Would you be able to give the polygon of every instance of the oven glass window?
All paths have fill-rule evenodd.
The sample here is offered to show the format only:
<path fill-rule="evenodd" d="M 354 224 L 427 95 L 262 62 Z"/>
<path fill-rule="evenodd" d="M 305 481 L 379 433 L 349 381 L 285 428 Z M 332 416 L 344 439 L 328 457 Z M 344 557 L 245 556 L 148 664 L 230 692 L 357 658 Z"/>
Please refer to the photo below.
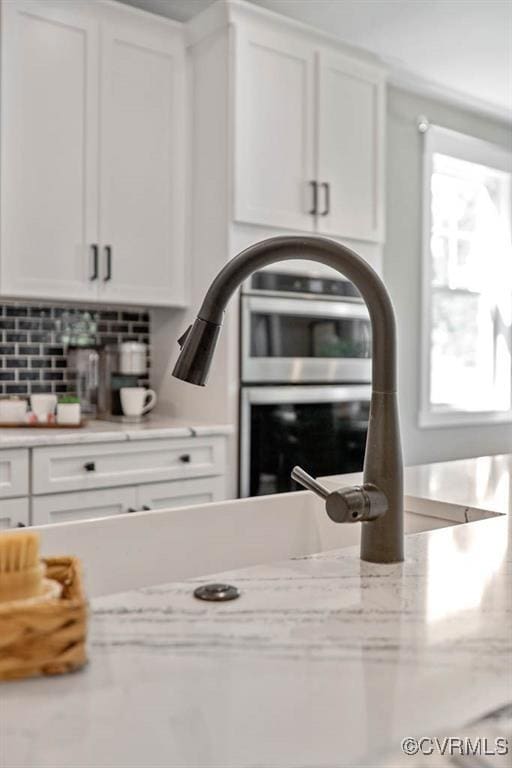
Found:
<path fill-rule="evenodd" d="M 251 313 L 251 357 L 283 358 L 369 358 L 371 354 L 371 328 L 369 319 L 343 318 L 331 318 L 269 313 Z"/>
<path fill-rule="evenodd" d="M 296 490 L 300 488 L 290 477 L 291 469 L 298 464 L 314 476 L 362 471 L 369 412 L 369 401 L 352 401 L 348 402 L 293 404 L 251 405 L 250 460 L 250 495 L 254 496 Z"/>

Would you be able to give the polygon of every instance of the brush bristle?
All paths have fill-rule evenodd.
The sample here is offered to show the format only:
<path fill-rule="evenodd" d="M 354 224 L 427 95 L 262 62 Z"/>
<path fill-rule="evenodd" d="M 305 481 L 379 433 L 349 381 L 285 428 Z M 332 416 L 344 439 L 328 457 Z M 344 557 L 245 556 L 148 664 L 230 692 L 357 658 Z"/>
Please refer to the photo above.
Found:
<path fill-rule="evenodd" d="M 39 561 L 39 534 L 32 532 L 24 532 L 22 533 L 8 533 L 0 534 L 0 575 L 27 570 L 35 567 Z"/>

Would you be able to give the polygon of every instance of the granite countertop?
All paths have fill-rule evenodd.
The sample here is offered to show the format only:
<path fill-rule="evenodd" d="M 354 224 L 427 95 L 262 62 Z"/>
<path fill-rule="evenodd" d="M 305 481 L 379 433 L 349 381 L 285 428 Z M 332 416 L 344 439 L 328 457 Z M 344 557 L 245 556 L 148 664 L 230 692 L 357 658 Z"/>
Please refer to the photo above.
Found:
<path fill-rule="evenodd" d="M 512 454 L 486 456 L 413 466 L 404 467 L 404 500 L 406 509 L 416 512 L 436 516 L 454 518 L 464 522 L 482 518 L 482 512 L 489 513 L 489 517 L 499 514 L 509 514 L 512 509 Z M 349 475 L 330 476 L 321 480 L 330 488 L 334 488 L 362 481 L 362 472 Z"/>
<path fill-rule="evenodd" d="M 473 735 L 478 721 L 486 737 L 484 717 L 512 700 L 512 555 L 509 514 L 502 516 L 406 537 L 406 562 L 392 565 L 365 564 L 354 547 L 226 573 L 93 599 L 90 633 L 90 666 L 81 673 L 60 678 L 9 683 L 0 687 L 0 765 L 10 768 L 247 768 L 332 768 L 405 764 L 387 756 L 399 754 L 403 737 Z M 192 592 L 197 583 L 218 579 L 235 584 L 243 591 L 239 600 L 212 605 L 194 600 Z M 509 757 L 474 765 L 509 765 Z M 465 503 L 472 508 L 479 499 L 467 497 Z M 440 764 L 433 755 L 428 765 L 435 768 Z"/>
<path fill-rule="evenodd" d="M 418 500 L 422 499 L 429 503 L 433 501 L 444 506 L 464 506 L 468 512 L 475 510 L 487 510 L 494 513 L 507 514 L 512 510 L 512 454 L 504 455 L 484 456 L 475 458 L 408 467 L 406 473 L 406 505 L 409 497 Z"/>
<path fill-rule="evenodd" d="M 231 425 L 176 419 L 155 415 L 139 423 L 128 423 L 98 420 L 91 420 L 85 427 L 79 428 L 51 429 L 22 427 L 0 429 L 0 449 L 87 443 L 127 441 L 148 439 L 199 436 L 228 435 L 234 431 Z"/>

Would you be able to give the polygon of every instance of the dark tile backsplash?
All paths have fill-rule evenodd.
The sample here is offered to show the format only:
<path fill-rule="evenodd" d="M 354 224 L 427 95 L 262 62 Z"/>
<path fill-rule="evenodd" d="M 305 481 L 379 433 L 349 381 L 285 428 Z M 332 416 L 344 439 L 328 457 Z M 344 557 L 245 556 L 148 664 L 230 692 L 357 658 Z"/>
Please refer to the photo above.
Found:
<path fill-rule="evenodd" d="M 63 317 L 79 320 L 87 314 L 95 327 L 94 340 L 98 345 L 119 343 L 132 340 L 146 343 L 150 347 L 151 337 L 150 314 L 144 310 L 139 311 L 124 309 L 115 310 L 87 309 L 71 310 L 67 307 L 14 304 L 0 304 L 0 395 L 42 393 L 46 392 L 59 393 L 73 392 L 72 376 L 67 369 L 66 345 L 67 341 L 63 332 Z"/>

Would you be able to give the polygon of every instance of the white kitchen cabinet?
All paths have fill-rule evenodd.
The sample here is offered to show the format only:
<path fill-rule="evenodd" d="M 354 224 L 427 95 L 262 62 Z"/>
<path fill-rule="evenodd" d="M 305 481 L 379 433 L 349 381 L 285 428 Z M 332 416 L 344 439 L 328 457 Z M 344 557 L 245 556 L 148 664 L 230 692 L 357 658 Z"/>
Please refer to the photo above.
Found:
<path fill-rule="evenodd" d="M 76 0 L 20 0 L 2 3 L 1 114 L 1 259 L 0 292 L 7 296 L 182 306 L 186 301 L 184 230 L 185 55 L 179 24 L 117 4 Z"/>
<path fill-rule="evenodd" d="M 103 250 L 103 267 L 99 282 L 101 299 L 119 302 L 137 302 L 145 304 L 183 304 L 186 287 L 184 243 L 185 161 L 185 62 L 181 39 L 165 24 L 112 7 L 101 26 L 101 56 L 100 87 L 101 93 L 100 234 Z"/>
<path fill-rule="evenodd" d="M 187 437 L 151 437 L 148 433 L 141 439 L 94 443 L 54 444 L 24 448 L 4 448 L 0 450 L 0 529 L 24 525 L 45 525 L 51 523 L 104 517 L 147 509 L 158 509 L 208 503 L 226 498 L 226 435 L 221 434 L 191 435 Z"/>
<path fill-rule="evenodd" d="M 234 25 L 234 101 L 233 106 L 235 146 L 233 203 L 233 218 L 239 222 L 324 234 L 363 241 L 378 242 L 383 239 L 384 105 L 385 81 L 383 72 L 379 67 L 340 52 L 330 43 L 321 44 L 317 36 L 269 18 L 265 21 L 246 19 Z"/>
<path fill-rule="evenodd" d="M 3 295 L 44 298 L 91 299 L 97 295 L 97 285 L 89 279 L 93 261 L 92 246 L 98 240 L 97 177 L 98 139 L 98 20 L 85 4 L 73 1 L 57 2 L 34 0 L 2 2 L 1 114 L 1 291 Z"/>
<path fill-rule="evenodd" d="M 0 451 L 0 500 L 8 497 L 27 496 L 29 492 L 29 449 L 17 448 L 15 449 L 6 449 Z"/>
<path fill-rule="evenodd" d="M 4 499 L 0 499 L 0 530 L 16 527 L 24 527 L 29 525 L 29 500 L 27 496 L 26 498 Z"/>
<path fill-rule="evenodd" d="M 52 494 L 44 496 L 33 496 L 32 501 L 32 525 L 42 525 L 105 517 L 121 514 L 136 510 L 137 501 L 136 486 L 113 488 L 80 492 Z"/>
<path fill-rule="evenodd" d="M 314 49 L 307 41 L 288 33 L 257 25 L 242 25 L 235 30 L 236 50 L 235 54 L 236 70 L 235 116 L 234 217 L 240 221 L 308 231 L 313 231 L 314 219 L 309 212 L 313 204 L 311 182 L 314 178 Z"/>
<path fill-rule="evenodd" d="M 41 494 L 93 489 L 143 483 L 222 475 L 225 470 L 225 441 L 222 436 L 144 440 L 116 443 L 82 444 L 67 446 L 38 447 L 33 449 L 32 472 L 32 489 L 34 494 Z"/>
<path fill-rule="evenodd" d="M 319 182 L 317 232 L 331 236 L 344 236 L 352 239 L 377 241 L 383 239 L 384 219 L 383 195 L 384 169 L 384 108 L 385 80 L 380 70 L 337 53 L 319 51 L 317 61 L 317 164 L 316 178 Z"/>
<path fill-rule="evenodd" d="M 150 483 L 138 486 L 137 491 L 137 508 L 149 510 L 169 508 L 208 503 L 225 499 L 225 477 L 208 477 L 170 482 Z"/>
<path fill-rule="evenodd" d="M 221 500 L 224 496 L 224 477 L 211 477 L 170 482 L 152 483 L 142 485 L 35 496 L 32 500 L 32 525 L 46 525 L 55 523 L 94 519 L 149 510 L 180 507 Z M 5 501 L 0 508 L 0 528 L 28 524 L 28 499 L 20 500 Z"/>
<path fill-rule="evenodd" d="M 225 493 L 225 477 L 208 477 L 112 488 L 33 496 L 32 501 L 32 525 L 40 525 L 113 516 L 118 514 L 135 513 L 140 511 L 179 507 L 222 500 Z M 10 513 L 10 524 L 14 525 L 25 520 L 18 509 L 12 506 Z M 0 528 L 4 520 L 4 507 L 8 513 L 10 501 L 2 503 L 0 514 Z M 27 522 L 28 524 L 28 500 L 27 502 Z"/>

